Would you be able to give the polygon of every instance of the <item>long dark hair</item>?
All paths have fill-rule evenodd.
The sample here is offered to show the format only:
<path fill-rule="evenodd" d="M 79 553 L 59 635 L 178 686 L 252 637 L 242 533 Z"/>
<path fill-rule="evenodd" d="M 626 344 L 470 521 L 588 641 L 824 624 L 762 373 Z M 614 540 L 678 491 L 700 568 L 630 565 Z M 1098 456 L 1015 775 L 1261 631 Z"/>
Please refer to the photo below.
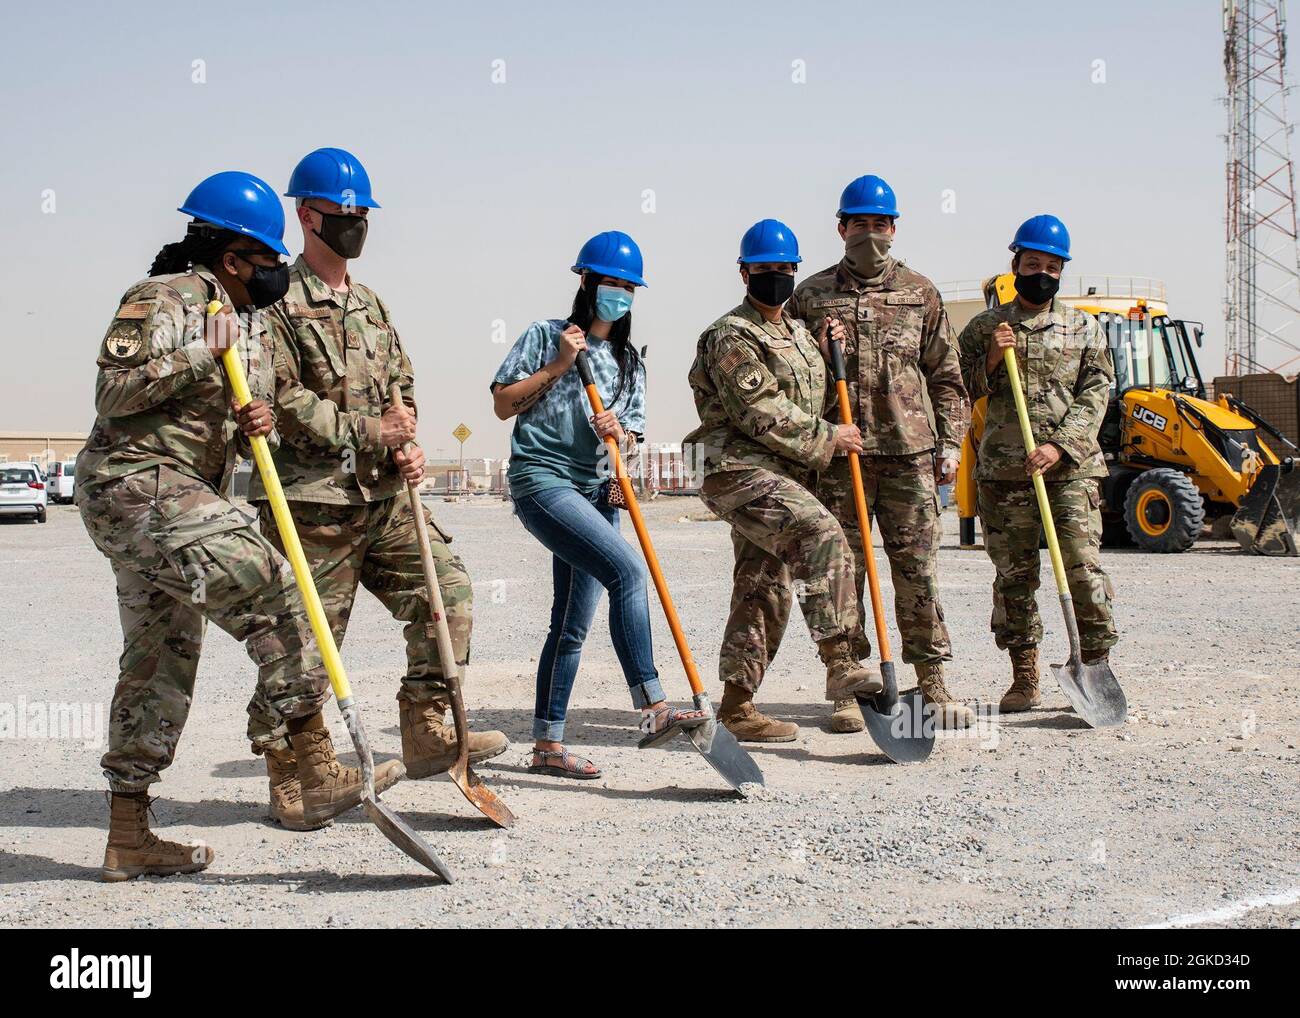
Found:
<path fill-rule="evenodd" d="M 609 402 L 611 406 L 617 402 L 640 366 L 641 356 L 631 342 L 631 310 L 612 325 L 606 341 L 610 343 L 619 369 L 617 387 Z M 596 291 L 601 277 L 589 272 L 576 293 L 568 320 L 586 333 L 595 319 Z"/>
<path fill-rule="evenodd" d="M 187 272 L 193 265 L 202 265 L 210 268 L 216 265 L 221 255 L 236 236 L 234 232 L 203 222 L 195 220 L 189 224 L 184 240 L 164 245 L 155 257 L 147 274 L 152 277 Z"/>

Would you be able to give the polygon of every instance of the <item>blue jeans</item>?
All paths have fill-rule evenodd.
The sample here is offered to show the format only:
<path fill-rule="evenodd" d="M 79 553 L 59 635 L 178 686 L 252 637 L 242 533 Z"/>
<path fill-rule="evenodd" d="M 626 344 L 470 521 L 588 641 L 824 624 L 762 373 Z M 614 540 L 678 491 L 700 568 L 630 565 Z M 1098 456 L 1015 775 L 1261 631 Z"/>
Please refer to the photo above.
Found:
<path fill-rule="evenodd" d="M 610 602 L 609 622 L 612 640 L 635 706 L 640 708 L 665 699 L 654 664 L 645 566 L 639 554 L 619 534 L 619 511 L 607 505 L 604 485 L 590 497 L 572 487 L 547 489 L 515 499 L 516 512 L 525 528 L 553 553 L 554 596 L 549 631 L 539 660 L 533 733 L 534 739 L 562 741 L 569 700 L 579 666 L 581 652 L 602 588 L 608 591 Z"/>

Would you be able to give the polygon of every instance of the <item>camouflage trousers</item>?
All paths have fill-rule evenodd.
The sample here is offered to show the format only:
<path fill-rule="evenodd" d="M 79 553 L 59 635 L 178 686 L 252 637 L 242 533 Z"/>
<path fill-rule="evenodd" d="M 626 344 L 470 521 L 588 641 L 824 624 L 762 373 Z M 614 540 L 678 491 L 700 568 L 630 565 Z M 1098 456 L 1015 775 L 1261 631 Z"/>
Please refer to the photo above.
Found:
<path fill-rule="evenodd" d="M 720 656 L 720 678 L 755 692 L 779 649 L 789 618 L 792 592 L 797 598 L 814 642 L 850 633 L 859 623 L 852 590 L 852 559 L 841 527 L 806 486 L 783 474 L 761 468 L 713 475 L 702 484 L 701 499 L 731 526 L 734 555 L 733 583 L 730 612 L 725 625 Z M 738 477 L 759 494 L 735 506 Z M 719 499 L 715 495 L 724 484 L 729 496 Z"/>
<path fill-rule="evenodd" d="M 895 611 L 902 642 L 901 659 L 908 664 L 952 660 L 951 644 L 938 594 L 937 565 L 941 528 L 933 455 L 929 452 L 911 456 L 860 456 L 867 505 L 875 528 L 879 529 L 885 554 L 888 558 L 895 597 Z M 869 617 L 865 610 L 865 557 L 847 457 L 837 457 L 819 477 L 818 495 L 839 521 L 853 552 L 858 609 L 862 623 L 852 636 L 856 652 L 862 660 L 870 656 L 871 644 L 865 630 Z"/>
<path fill-rule="evenodd" d="M 977 500 L 986 549 L 995 567 L 991 628 L 1000 649 L 1035 646 L 1042 641 L 1043 629 L 1035 593 L 1040 585 L 1040 513 L 1032 483 L 1026 482 L 984 481 L 978 483 Z M 1095 478 L 1045 483 L 1079 628 L 1082 651 L 1097 652 L 1113 646 L 1118 640 L 1112 613 L 1113 587 L 1100 565 L 1101 522 L 1099 485 Z"/>
<path fill-rule="evenodd" d="M 280 716 L 295 717 L 318 713 L 328 697 L 329 686 L 290 567 L 241 512 L 203 482 L 162 465 L 92 489 L 78 488 L 77 501 L 91 539 L 114 566 L 124 646 L 110 712 L 109 749 L 100 761 L 113 792 L 143 791 L 172 762 L 191 704 L 206 619 L 241 641 L 259 670 L 258 687 Z"/>
<path fill-rule="evenodd" d="M 415 524 L 405 490 L 401 495 L 363 505 L 331 505 L 297 501 L 290 503 L 297 530 L 336 642 L 342 644 L 359 585 L 374 594 L 396 620 L 405 622 L 407 667 L 398 696 L 405 701 L 448 703 L 436 639 L 427 639 L 425 632 L 430 613 Z M 455 653 L 460 666 L 468 662 L 472 614 L 472 583 L 462 563 L 448 548 L 449 539 L 424 508 L 432 552 Z M 255 754 L 271 747 L 287 748 L 287 734 L 283 719 L 259 688 L 249 705 L 248 735 Z M 260 504 L 261 531 L 277 546 L 283 547 L 268 503 Z"/>

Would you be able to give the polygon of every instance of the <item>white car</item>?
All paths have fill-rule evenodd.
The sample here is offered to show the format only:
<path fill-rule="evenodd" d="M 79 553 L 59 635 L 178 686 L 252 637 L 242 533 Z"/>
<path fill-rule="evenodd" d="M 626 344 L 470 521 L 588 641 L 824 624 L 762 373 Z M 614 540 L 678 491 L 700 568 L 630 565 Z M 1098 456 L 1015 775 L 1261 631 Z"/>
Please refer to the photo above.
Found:
<path fill-rule="evenodd" d="M 46 523 L 47 490 L 37 463 L 13 463 L 0 463 L 0 515 L 34 515 L 38 523 Z"/>
<path fill-rule="evenodd" d="M 56 461 L 50 463 L 46 480 L 49 501 L 57 504 L 73 502 L 75 479 L 75 460 L 63 461 Z"/>

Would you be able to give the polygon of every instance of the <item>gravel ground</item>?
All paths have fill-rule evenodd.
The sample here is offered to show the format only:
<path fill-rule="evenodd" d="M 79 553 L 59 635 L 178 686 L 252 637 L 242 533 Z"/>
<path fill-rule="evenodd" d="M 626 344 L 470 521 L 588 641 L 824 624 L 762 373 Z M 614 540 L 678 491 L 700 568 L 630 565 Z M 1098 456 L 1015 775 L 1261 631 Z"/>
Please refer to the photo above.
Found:
<path fill-rule="evenodd" d="M 765 792 L 747 801 L 730 792 L 686 741 L 639 754 L 634 721 L 601 613 L 592 629 L 570 720 L 571 746 L 604 767 L 604 780 L 581 784 L 528 775 L 525 768 L 535 664 L 549 611 L 549 560 L 498 500 L 432 504 L 476 580 L 476 634 L 468 691 L 472 725 L 505 729 L 513 748 L 478 771 L 521 819 L 512 832 L 497 832 L 443 779 L 401 783 L 384 797 L 432 842 L 458 878 L 447 887 L 416 869 L 355 812 L 325 831 L 294 835 L 265 821 L 265 775 L 242 739 L 252 668 L 236 642 L 211 629 L 179 758 L 158 787 L 157 827 L 182 840 L 202 838 L 218 852 L 205 875 L 104 885 L 96 881 L 107 817 L 98 765 L 104 738 L 53 738 L 15 730 L 14 713 L 66 701 L 106 715 L 120 639 L 110 572 L 70 508 L 51 508 L 48 525 L 0 522 L 0 659 L 8 662 L 0 736 L 0 926 L 751 926 L 756 925 L 1125 926 L 1174 921 L 1184 925 L 1300 926 L 1300 665 L 1300 560 L 1247 558 L 1232 545 L 1208 543 L 1181 557 L 1108 552 L 1123 640 L 1112 659 L 1130 701 L 1130 718 L 1122 730 L 1089 731 L 1050 683 L 1041 709 L 984 725 L 974 736 L 944 739 L 926 765 L 889 765 L 865 735 L 831 735 L 814 647 L 796 618 L 761 694 L 764 708 L 803 726 L 793 745 L 752 748 L 768 780 Z M 716 699 L 716 654 L 729 595 L 730 549 L 727 531 L 693 500 L 662 498 L 646 512 L 702 673 Z M 991 566 L 982 551 L 959 551 L 951 512 L 941 564 L 945 608 L 957 652 L 949 685 L 963 699 L 996 704 L 1010 672 L 987 630 Z M 380 758 L 400 754 L 394 695 L 404 656 L 398 626 L 363 592 L 343 652 Z M 672 695 L 686 699 L 686 683 L 655 604 L 660 670 Z M 1064 657 L 1058 605 L 1050 590 L 1042 598 L 1049 659 Z M 332 706 L 336 745 L 350 745 Z"/>

